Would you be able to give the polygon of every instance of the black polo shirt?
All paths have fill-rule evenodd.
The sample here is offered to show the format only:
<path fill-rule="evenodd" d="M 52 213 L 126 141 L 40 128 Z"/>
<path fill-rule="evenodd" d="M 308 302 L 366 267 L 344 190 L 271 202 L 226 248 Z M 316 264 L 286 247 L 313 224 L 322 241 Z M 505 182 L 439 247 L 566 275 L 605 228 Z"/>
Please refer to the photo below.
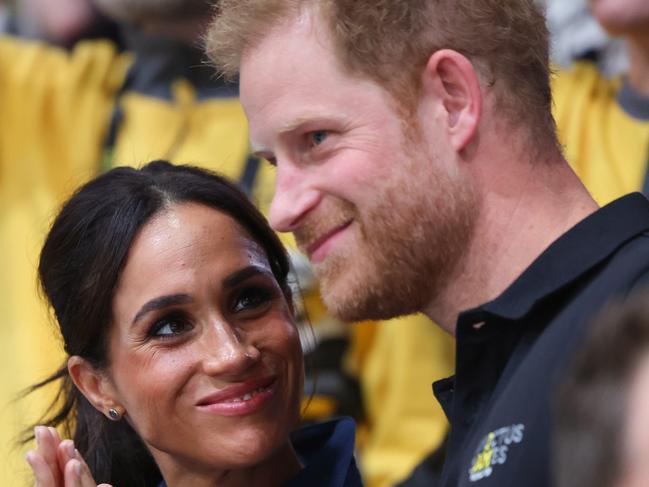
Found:
<path fill-rule="evenodd" d="M 457 325 L 456 376 L 434 383 L 434 392 L 452 425 L 442 483 L 445 487 L 465 486 L 486 487 L 546 487 L 551 485 L 551 412 L 554 388 L 594 314 L 610 300 L 649 283 L 649 201 L 638 192 L 619 199 L 594 213 L 563 235 L 541 254 L 521 276 L 495 300 L 460 314 Z"/>

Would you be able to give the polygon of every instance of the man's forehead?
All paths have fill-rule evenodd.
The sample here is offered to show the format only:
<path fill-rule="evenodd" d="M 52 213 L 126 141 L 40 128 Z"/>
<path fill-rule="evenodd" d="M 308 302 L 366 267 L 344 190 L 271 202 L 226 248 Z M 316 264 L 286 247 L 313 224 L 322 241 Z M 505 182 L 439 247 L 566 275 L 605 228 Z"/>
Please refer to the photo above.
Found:
<path fill-rule="evenodd" d="M 261 35 L 259 40 L 252 42 L 243 52 L 241 58 L 241 77 L 245 76 L 246 67 L 261 62 L 276 62 L 291 59 L 295 52 L 304 46 L 305 41 L 313 41 L 326 51 L 332 51 L 331 37 L 328 28 L 321 16 L 317 14 L 316 7 L 305 7 L 295 14 L 287 16 Z M 299 70 L 299 65 L 294 67 Z"/>
<path fill-rule="evenodd" d="M 308 118 L 319 116 L 321 112 L 317 106 L 296 108 L 291 104 L 296 100 L 309 100 L 317 105 L 318 100 L 331 95 L 323 92 L 328 79 L 332 78 L 331 60 L 335 58 L 330 41 L 321 34 L 319 28 L 315 28 L 310 15 L 304 14 L 285 25 L 276 27 L 262 40 L 244 52 L 240 63 L 240 99 L 249 121 L 253 123 L 259 114 L 272 112 L 275 117 L 280 116 L 281 120 L 273 120 L 273 124 L 281 131 L 286 131 Z"/>

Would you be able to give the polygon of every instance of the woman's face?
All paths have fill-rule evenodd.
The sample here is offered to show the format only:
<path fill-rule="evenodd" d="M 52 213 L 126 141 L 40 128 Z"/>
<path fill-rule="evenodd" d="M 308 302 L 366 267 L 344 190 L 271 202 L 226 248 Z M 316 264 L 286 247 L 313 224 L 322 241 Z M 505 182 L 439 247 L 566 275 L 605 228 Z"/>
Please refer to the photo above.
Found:
<path fill-rule="evenodd" d="M 298 421 L 303 379 L 303 360 L 298 337 L 288 305 L 272 273 L 263 249 L 229 216 L 203 205 L 191 203 L 176 205 L 155 217 L 142 228 L 131 248 L 113 302 L 114 319 L 109 338 L 109 366 L 107 376 L 117 404 L 126 409 L 126 417 L 150 449 L 161 468 L 166 463 L 186 466 L 194 471 L 240 467 L 258 463 L 286 444 L 289 433 Z"/>

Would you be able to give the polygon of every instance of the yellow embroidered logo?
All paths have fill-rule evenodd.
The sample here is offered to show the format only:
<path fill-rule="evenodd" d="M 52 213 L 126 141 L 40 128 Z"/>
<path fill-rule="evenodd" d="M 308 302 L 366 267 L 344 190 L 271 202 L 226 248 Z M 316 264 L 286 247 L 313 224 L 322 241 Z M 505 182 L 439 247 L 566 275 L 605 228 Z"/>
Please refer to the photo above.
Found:
<path fill-rule="evenodd" d="M 513 444 L 517 444 L 522 442 L 525 428 L 523 424 L 514 425 L 500 428 L 487 434 L 480 443 L 473 458 L 471 467 L 469 471 L 469 477 L 471 482 L 476 482 L 482 479 L 489 477 L 497 466 L 505 464 L 507 460 L 509 449 Z"/>

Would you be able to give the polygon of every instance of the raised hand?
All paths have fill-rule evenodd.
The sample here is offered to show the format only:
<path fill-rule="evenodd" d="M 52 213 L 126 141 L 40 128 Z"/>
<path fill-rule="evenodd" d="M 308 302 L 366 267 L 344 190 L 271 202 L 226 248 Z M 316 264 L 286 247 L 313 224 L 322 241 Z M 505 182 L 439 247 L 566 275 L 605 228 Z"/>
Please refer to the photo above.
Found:
<path fill-rule="evenodd" d="M 72 440 L 62 440 L 56 430 L 50 427 L 39 426 L 34 429 L 37 447 L 27 453 L 26 458 L 34 473 L 35 481 L 34 487 L 112 487 L 108 484 L 97 485 L 87 465 L 79 453 L 75 448 Z"/>

